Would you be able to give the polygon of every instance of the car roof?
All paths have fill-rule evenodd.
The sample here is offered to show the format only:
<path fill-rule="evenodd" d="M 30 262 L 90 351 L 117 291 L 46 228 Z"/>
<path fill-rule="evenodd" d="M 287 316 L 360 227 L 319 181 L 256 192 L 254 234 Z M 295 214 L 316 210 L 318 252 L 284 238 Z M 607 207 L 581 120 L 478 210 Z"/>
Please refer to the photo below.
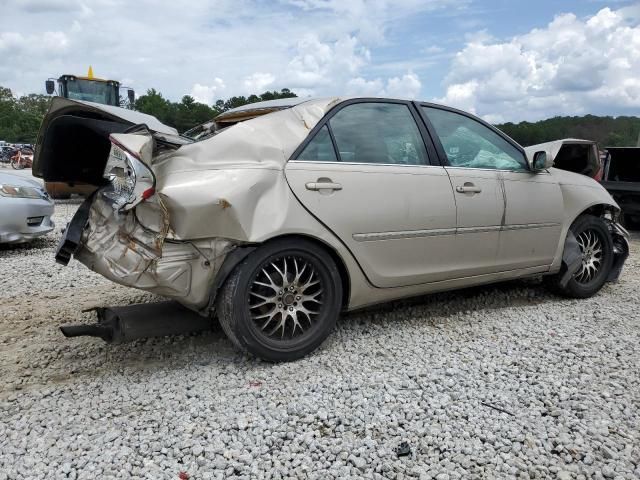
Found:
<path fill-rule="evenodd" d="M 244 105 L 228 110 L 221 115 L 249 110 L 256 110 L 266 108 L 284 108 L 291 107 L 312 99 L 309 97 L 305 98 L 299 97 L 292 97 L 288 98 L 284 98 L 272 100 L 257 102 Z"/>
<path fill-rule="evenodd" d="M 217 116 L 212 120 L 217 124 L 223 126 L 243 121 L 270 113 L 295 107 L 304 104 L 313 103 L 317 103 L 321 104 L 333 101 L 337 99 L 341 100 L 348 99 L 345 97 L 308 97 L 304 98 L 298 97 L 286 98 L 253 103 L 234 108 L 226 111 Z"/>

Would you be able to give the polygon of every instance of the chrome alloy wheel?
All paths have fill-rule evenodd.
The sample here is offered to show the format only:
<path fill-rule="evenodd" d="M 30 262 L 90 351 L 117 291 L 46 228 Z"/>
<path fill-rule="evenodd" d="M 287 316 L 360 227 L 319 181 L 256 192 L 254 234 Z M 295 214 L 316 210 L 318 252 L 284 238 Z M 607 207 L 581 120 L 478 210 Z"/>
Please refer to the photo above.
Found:
<path fill-rule="evenodd" d="M 602 264 L 603 256 L 603 244 L 598 232 L 588 229 L 579 234 L 577 239 L 582 255 L 582 263 L 580 268 L 574 275 L 574 279 L 579 283 L 586 284 L 592 281 L 597 275 Z"/>
<path fill-rule="evenodd" d="M 310 330 L 323 307 L 323 287 L 321 279 L 312 263 L 305 258 L 294 256 L 284 256 L 271 259 L 259 269 L 251 284 L 248 301 L 251 319 L 264 335 L 273 340 L 289 340 L 296 339 Z"/>

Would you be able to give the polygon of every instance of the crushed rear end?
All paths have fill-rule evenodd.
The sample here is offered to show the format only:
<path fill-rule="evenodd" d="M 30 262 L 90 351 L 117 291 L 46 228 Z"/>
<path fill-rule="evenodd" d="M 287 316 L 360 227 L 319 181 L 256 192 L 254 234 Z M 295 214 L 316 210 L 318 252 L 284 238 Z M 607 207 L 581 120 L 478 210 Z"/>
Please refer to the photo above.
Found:
<path fill-rule="evenodd" d="M 295 208 L 283 171 L 287 159 L 332 104 L 331 100 L 300 109 L 290 108 L 249 120 L 234 119 L 233 126 L 224 125 L 198 141 L 179 136 L 175 130 L 144 114 L 114 107 L 55 98 L 41 128 L 35 156 L 34 174 L 50 182 L 84 183 L 97 188 L 78 210 L 61 239 L 56 256 L 58 263 L 67 264 L 73 256 L 91 269 L 117 283 L 169 297 L 202 314 L 211 312 L 216 289 L 231 269 L 259 243 L 265 241 L 276 231 L 284 230 Z"/>
<path fill-rule="evenodd" d="M 117 283 L 176 299 L 193 309 L 202 310 L 207 308 L 210 286 L 226 255 L 238 243 L 224 238 L 179 239 L 172 229 L 164 196 L 155 190 L 158 182 L 151 163 L 173 156 L 182 145 L 190 143 L 169 127 L 148 120 L 154 118 L 132 112 L 123 118 L 121 112 L 82 102 L 55 99 L 40 131 L 34 174 L 47 181 L 72 183 L 79 182 L 94 186 L 95 190 L 83 203 L 67 227 L 56 251 L 56 261 L 65 265 L 74 257 L 89 268 Z M 147 123 L 151 123 L 156 130 L 151 129 Z"/>

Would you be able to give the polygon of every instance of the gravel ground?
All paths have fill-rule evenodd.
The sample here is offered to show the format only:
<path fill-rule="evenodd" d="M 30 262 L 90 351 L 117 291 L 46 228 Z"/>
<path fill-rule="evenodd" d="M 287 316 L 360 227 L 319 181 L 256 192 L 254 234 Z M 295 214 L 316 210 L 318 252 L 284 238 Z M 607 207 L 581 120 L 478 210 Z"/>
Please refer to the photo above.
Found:
<path fill-rule="evenodd" d="M 607 285 L 597 297 L 576 302 L 552 296 L 533 280 L 436 295 L 344 316 L 333 334 L 317 353 L 291 364 L 270 365 L 236 353 L 219 330 L 200 334 L 140 341 L 114 347 L 93 339 L 64 339 L 56 328 L 60 323 L 91 320 L 82 308 L 153 300 L 153 296 L 110 284 L 74 261 L 67 269 L 53 263 L 52 254 L 60 228 L 78 205 L 75 201 L 58 205 L 56 234 L 27 246 L 0 248 L 3 276 L 0 286 L 0 479 L 57 478 L 319 478 L 425 478 L 448 479 L 489 478 L 640 479 L 640 318 L 638 298 L 640 287 L 640 235 L 634 235 L 631 255 L 620 283 Z M 413 453 L 399 458 L 393 449 L 406 440 Z"/>

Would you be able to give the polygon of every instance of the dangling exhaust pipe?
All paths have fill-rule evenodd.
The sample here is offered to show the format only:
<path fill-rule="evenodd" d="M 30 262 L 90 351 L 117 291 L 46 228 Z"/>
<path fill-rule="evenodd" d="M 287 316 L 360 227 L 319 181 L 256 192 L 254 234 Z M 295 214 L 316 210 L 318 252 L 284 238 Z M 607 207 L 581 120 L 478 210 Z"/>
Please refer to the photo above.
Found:
<path fill-rule="evenodd" d="M 153 304 L 139 304 L 117 307 L 99 307 L 88 311 L 95 310 L 99 321 L 94 324 L 68 325 L 59 327 L 65 337 L 91 336 L 100 338 L 109 343 L 122 343 L 141 338 L 174 335 L 199 331 L 209 330 L 214 326 L 211 319 L 198 314 L 173 301 L 167 301 Z"/>

